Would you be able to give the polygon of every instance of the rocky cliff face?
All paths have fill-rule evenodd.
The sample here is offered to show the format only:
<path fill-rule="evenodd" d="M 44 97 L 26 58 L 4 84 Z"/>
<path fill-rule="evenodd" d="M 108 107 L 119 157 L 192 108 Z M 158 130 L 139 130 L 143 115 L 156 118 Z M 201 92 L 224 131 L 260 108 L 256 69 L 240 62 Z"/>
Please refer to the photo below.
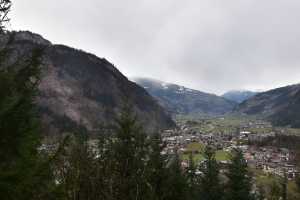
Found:
<path fill-rule="evenodd" d="M 293 85 L 276 89 L 261 93 L 240 104 L 236 109 L 237 112 L 239 112 L 250 115 L 260 115 L 271 121 L 274 125 L 285 126 L 300 127 L 300 84 L 296 85 Z"/>
<path fill-rule="evenodd" d="M 216 95 L 203 92 L 191 89 L 181 86 L 175 84 L 165 83 L 161 81 L 145 78 L 133 78 L 136 82 L 147 90 L 151 95 L 155 97 L 162 106 L 172 114 L 195 115 L 221 115 L 231 111 L 237 103 L 235 103 L 224 98 Z"/>
<path fill-rule="evenodd" d="M 100 125 L 107 125 L 112 123 L 113 119 L 117 116 L 125 102 L 131 105 L 132 109 L 149 133 L 158 129 L 165 129 L 174 126 L 174 122 L 145 90 L 129 80 L 122 74 L 110 63 L 107 60 L 99 58 L 94 55 L 62 45 L 54 45 L 40 36 L 29 32 L 18 32 L 16 33 L 11 33 L 1 37 L 0 42 L 0 46 L 6 44 L 10 35 L 14 34 L 14 40 L 9 46 L 13 51 L 12 60 L 25 56 L 35 47 L 40 46 L 44 48 L 41 82 L 39 86 L 40 94 L 37 102 L 45 130 L 52 133 L 58 133 L 71 130 L 77 127 L 83 128 L 91 133 L 96 131 Z"/>

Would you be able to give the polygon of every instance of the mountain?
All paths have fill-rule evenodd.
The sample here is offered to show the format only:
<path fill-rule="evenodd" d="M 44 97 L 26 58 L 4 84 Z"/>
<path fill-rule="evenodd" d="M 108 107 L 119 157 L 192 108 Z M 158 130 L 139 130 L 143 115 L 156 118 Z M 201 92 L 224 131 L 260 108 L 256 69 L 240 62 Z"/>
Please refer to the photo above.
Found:
<path fill-rule="evenodd" d="M 73 130 L 77 127 L 83 128 L 90 133 L 94 132 L 102 125 L 110 125 L 120 112 L 125 102 L 130 105 L 132 109 L 149 133 L 158 129 L 164 129 L 176 126 L 171 118 L 157 102 L 141 87 L 130 81 L 122 74 L 109 62 L 105 59 L 97 57 L 89 53 L 62 45 L 58 45 L 52 44 L 39 35 L 28 32 L 13 32 L 0 36 L 0 48 L 7 45 L 12 51 L 10 60 L 13 62 L 21 58 L 28 57 L 32 50 L 38 47 L 44 49 L 42 69 L 41 81 L 39 85 L 39 93 L 37 103 L 45 132 L 58 133 Z"/>
<path fill-rule="evenodd" d="M 271 121 L 274 125 L 281 126 L 288 126 L 300 128 L 300 84 L 297 84 L 279 88 L 265 92 L 257 94 L 257 95 L 245 101 L 238 106 L 235 111 L 250 115 L 260 115 Z"/>
<path fill-rule="evenodd" d="M 162 106 L 172 114 L 189 114 L 196 115 L 200 114 L 209 115 L 220 115 L 232 111 L 232 110 L 236 104 L 233 102 L 213 94 L 210 94 L 195 90 L 187 88 L 186 87 L 147 78 L 132 78 L 135 82 L 146 89 L 151 95 L 157 99 L 161 106 Z"/>
<path fill-rule="evenodd" d="M 241 90 L 240 91 L 238 90 L 234 90 L 227 92 L 221 96 L 229 100 L 233 101 L 237 103 L 241 103 L 246 100 L 256 95 L 258 93 L 256 92 L 249 91 L 243 90 L 245 91 Z"/>

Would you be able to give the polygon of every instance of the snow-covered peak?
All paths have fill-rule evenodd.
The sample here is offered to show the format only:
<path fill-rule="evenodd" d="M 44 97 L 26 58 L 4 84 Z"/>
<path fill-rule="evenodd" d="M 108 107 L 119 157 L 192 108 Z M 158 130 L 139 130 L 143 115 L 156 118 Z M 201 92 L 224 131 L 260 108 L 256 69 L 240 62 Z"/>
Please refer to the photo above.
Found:
<path fill-rule="evenodd" d="M 168 85 L 170 85 L 164 82 L 162 82 L 161 85 L 163 89 L 168 89 L 169 88 Z"/>

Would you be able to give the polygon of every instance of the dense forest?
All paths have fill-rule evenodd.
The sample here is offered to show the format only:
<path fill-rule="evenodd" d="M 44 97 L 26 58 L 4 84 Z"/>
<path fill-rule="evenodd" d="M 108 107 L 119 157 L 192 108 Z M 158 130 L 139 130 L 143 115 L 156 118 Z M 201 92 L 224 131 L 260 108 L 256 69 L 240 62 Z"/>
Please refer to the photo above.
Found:
<path fill-rule="evenodd" d="M 38 93 L 37 87 L 39 83 L 42 49 L 36 49 L 30 53 L 30 58 L 12 64 L 7 58 L 10 53 L 10 48 L 1 47 L 0 52 L 0 178 L 0 198 L 4 200 L 99 200 L 186 200 L 247 200 L 264 199 L 265 192 L 254 185 L 253 179 L 241 152 L 237 148 L 233 153 L 228 167 L 224 173 L 220 173 L 220 164 L 216 161 L 214 147 L 207 146 L 205 150 L 205 161 L 200 165 L 194 163 L 193 154 L 190 155 L 189 164 L 185 169 L 181 164 L 180 156 L 176 153 L 169 155 L 161 154 L 165 146 L 159 134 L 147 135 L 139 124 L 139 120 L 130 109 L 130 105 L 124 104 L 124 108 L 111 127 L 101 130 L 95 144 L 91 142 L 87 135 L 79 129 L 61 139 L 53 149 L 43 148 L 43 136 L 41 132 L 41 124 L 35 104 L 35 99 Z M 4 34 L 9 11 L 11 7 L 11 0 L 0 0 L 0 34 Z M 274 199 L 287 199 L 286 179 L 283 179 Z M 10 41 L 14 40 L 12 35 Z M 201 174 L 196 172 L 200 170 Z"/>

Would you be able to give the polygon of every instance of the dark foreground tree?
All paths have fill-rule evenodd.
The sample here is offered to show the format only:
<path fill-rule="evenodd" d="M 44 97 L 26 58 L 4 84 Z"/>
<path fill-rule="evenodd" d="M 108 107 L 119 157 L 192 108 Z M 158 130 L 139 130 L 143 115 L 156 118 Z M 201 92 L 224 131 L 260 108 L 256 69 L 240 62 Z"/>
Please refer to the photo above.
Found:
<path fill-rule="evenodd" d="M 66 138 L 67 145 L 63 144 L 61 146 L 63 149 L 59 152 L 58 156 L 59 158 L 56 163 L 56 180 L 59 182 L 57 191 L 58 198 L 69 200 L 101 199 L 102 199 L 95 184 L 97 183 L 96 178 L 97 178 L 96 169 L 98 165 L 95 158 L 95 153 L 91 149 L 87 139 L 81 134 L 75 134 L 74 136 Z"/>
<path fill-rule="evenodd" d="M 142 128 L 137 122 L 137 120 L 130 109 L 126 106 L 122 112 L 120 117 L 117 121 L 115 131 L 115 138 L 114 142 L 112 146 L 113 159 L 113 168 L 114 170 L 113 175 L 115 179 L 114 193 L 113 195 L 115 199 L 131 200 L 136 199 L 143 199 L 143 195 L 147 195 L 146 178 L 146 162 L 148 158 L 147 154 L 148 148 L 148 144 L 145 137 L 147 137 Z"/>
<path fill-rule="evenodd" d="M 199 178 L 197 174 L 196 175 L 197 169 L 197 165 L 195 164 L 193 152 L 192 154 L 192 151 L 189 155 L 188 166 L 186 170 L 186 175 L 187 187 L 187 199 L 190 200 L 198 199 L 199 195 L 200 195 L 199 188 Z"/>
<path fill-rule="evenodd" d="M 49 179 L 50 174 L 44 174 L 49 171 L 43 163 L 39 155 L 38 148 L 40 144 L 40 135 L 39 122 L 36 108 L 34 103 L 37 93 L 37 86 L 39 82 L 40 62 L 42 51 L 41 49 L 36 49 L 26 58 L 9 66 L 6 60 L 8 55 L 6 50 L 2 49 L 0 54 L 4 55 L 1 60 L 0 67 L 0 140 L 0 196 L 7 199 L 32 199 L 40 197 L 44 191 L 40 188 L 49 186 L 43 180 Z"/>
<path fill-rule="evenodd" d="M 251 200 L 253 199 L 253 195 L 251 193 L 252 184 L 251 181 L 251 177 L 249 173 L 247 164 L 245 159 L 244 159 L 242 151 L 241 151 L 237 149 L 233 152 L 233 155 L 231 159 L 231 163 L 228 170 L 227 176 L 229 180 L 227 184 L 226 199 L 229 200 Z"/>
<path fill-rule="evenodd" d="M 138 124 L 137 120 L 129 109 L 124 109 L 117 120 L 115 126 L 106 133 L 104 130 L 99 137 L 98 144 L 94 145 L 92 141 L 80 140 L 77 139 L 69 145 L 61 145 L 63 150 L 58 150 L 59 154 L 59 158 L 55 168 L 57 184 L 57 193 L 60 194 L 61 199 L 83 200 L 88 199 L 119 200 L 186 200 L 186 180 L 181 166 L 181 162 L 178 155 L 169 160 L 167 155 L 162 154 L 164 146 L 159 134 L 155 134 L 149 137 Z"/>
<path fill-rule="evenodd" d="M 168 191 L 166 193 L 166 198 L 170 200 L 185 200 L 187 195 L 187 184 L 182 168 L 181 164 L 181 160 L 177 152 L 176 152 L 169 162 L 168 171 L 168 178 L 167 183 L 169 187 Z"/>
<path fill-rule="evenodd" d="M 11 0 L 0 0 L 0 37 L 8 38 L 7 43 L 1 46 L 0 53 L 0 148 L 0 195 L 1 199 L 15 199 L 19 200 L 26 199 L 55 199 L 53 191 L 55 187 L 54 179 L 50 164 L 50 160 L 47 154 L 39 153 L 40 137 L 39 121 L 35 104 L 37 94 L 40 75 L 40 67 L 43 50 L 39 47 L 31 51 L 25 56 L 21 57 L 16 55 L 9 46 L 14 39 L 14 33 L 5 33 L 5 26 L 9 19 L 7 15 L 10 10 L 11 4 Z"/>
<path fill-rule="evenodd" d="M 281 198 L 282 191 L 280 190 L 283 188 L 281 188 L 279 183 L 275 180 L 273 180 L 270 185 L 269 187 L 268 196 L 267 194 L 268 199 L 273 200 L 277 200 Z"/>
<path fill-rule="evenodd" d="M 164 200 L 166 199 L 166 195 L 165 195 L 169 188 L 167 184 L 168 175 L 167 166 L 167 155 L 161 153 L 165 147 L 165 145 L 162 141 L 161 137 L 159 133 L 156 133 L 152 135 L 150 139 L 149 160 L 147 163 L 147 184 L 149 187 L 149 195 L 147 198 L 155 200 Z"/>
<path fill-rule="evenodd" d="M 205 160 L 201 170 L 203 173 L 203 175 L 200 180 L 201 180 L 200 185 L 201 195 L 201 199 L 206 200 L 219 200 L 223 199 L 223 188 L 221 184 L 221 181 L 219 177 L 219 166 L 216 160 L 215 155 L 215 151 L 211 146 L 207 146 L 204 153 Z"/>

